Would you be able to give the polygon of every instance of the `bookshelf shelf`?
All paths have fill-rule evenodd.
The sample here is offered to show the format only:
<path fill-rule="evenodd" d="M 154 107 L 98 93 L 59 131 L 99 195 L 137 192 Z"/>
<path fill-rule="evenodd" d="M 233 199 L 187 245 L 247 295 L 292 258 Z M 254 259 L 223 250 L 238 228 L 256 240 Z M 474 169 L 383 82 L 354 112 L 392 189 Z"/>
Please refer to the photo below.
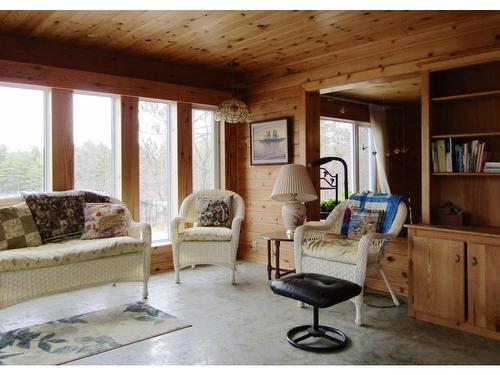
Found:
<path fill-rule="evenodd" d="M 422 170 L 422 221 L 426 224 L 437 224 L 439 220 L 432 213 L 449 201 L 460 208 L 467 214 L 471 225 L 500 228 L 500 210 L 497 209 L 500 189 L 500 174 L 496 169 L 500 160 L 500 61 L 492 61 L 472 65 L 452 67 L 446 69 L 424 72 L 422 83 Z M 495 173 L 476 172 L 487 167 Z M 465 92 L 469 94 L 456 95 Z"/>
<path fill-rule="evenodd" d="M 432 135 L 431 138 L 433 139 L 454 138 L 470 138 L 475 137 L 479 138 L 488 137 L 500 137 L 500 132 L 483 132 L 481 133 L 464 133 L 446 134 Z"/>
<path fill-rule="evenodd" d="M 494 90 L 490 91 L 478 92 L 473 93 L 449 96 L 435 97 L 430 100 L 433 102 L 438 102 L 453 101 L 464 100 L 480 98 L 496 96 L 500 96 L 500 90 Z"/>
<path fill-rule="evenodd" d="M 431 176 L 455 176 L 453 177 L 462 176 L 467 176 L 486 177 L 500 177 L 500 173 L 483 173 L 485 172 L 479 173 L 470 173 L 442 172 L 435 172 L 431 174 L 433 175 Z"/>

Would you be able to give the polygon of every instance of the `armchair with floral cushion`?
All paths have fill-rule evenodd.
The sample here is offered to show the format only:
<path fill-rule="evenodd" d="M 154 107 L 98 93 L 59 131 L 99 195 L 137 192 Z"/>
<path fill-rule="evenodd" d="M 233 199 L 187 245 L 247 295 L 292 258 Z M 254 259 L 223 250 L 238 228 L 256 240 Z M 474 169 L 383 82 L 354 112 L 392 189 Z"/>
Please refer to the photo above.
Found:
<path fill-rule="evenodd" d="M 184 199 L 179 211 L 179 215 L 171 222 L 172 242 L 175 273 L 175 279 L 178 284 L 180 280 L 179 271 L 183 268 L 189 266 L 194 267 L 199 264 L 213 264 L 230 268 L 230 282 L 235 284 L 235 276 L 236 258 L 239 241 L 241 224 L 244 218 L 245 208 L 243 199 L 237 194 L 228 190 L 206 190 L 193 193 Z"/>

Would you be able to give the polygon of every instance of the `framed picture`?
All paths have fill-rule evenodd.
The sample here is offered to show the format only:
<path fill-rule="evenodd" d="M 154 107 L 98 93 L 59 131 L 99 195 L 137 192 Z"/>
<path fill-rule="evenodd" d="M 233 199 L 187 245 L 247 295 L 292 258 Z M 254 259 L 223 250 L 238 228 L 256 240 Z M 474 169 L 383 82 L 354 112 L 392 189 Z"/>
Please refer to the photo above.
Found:
<path fill-rule="evenodd" d="M 255 122 L 250 124 L 250 139 L 251 165 L 290 164 L 290 150 L 291 146 L 290 137 L 290 118 L 282 118 L 280 119 L 268 120 L 260 122 Z"/>

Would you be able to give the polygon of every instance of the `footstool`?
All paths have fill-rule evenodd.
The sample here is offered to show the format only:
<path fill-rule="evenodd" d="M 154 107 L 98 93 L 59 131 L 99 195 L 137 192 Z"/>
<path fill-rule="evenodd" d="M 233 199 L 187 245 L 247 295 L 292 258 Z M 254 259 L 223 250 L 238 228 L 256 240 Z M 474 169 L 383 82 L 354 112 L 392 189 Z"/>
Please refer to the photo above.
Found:
<path fill-rule="evenodd" d="M 272 281 L 270 288 L 275 294 L 297 300 L 313 306 L 313 324 L 295 327 L 289 330 L 287 334 L 287 340 L 293 346 L 307 351 L 322 352 L 335 350 L 345 346 L 347 342 L 347 338 L 344 333 L 335 328 L 319 325 L 319 308 L 324 308 L 332 306 L 352 298 L 360 294 L 362 290 L 361 286 L 345 280 L 329 276 L 312 273 L 299 273 L 291 275 Z M 326 344 L 321 344 L 320 340 L 316 340 L 317 342 L 306 344 L 300 342 L 312 337 L 315 338 L 322 338 L 326 339 Z M 296 336 L 300 333 L 305 333 L 299 337 Z M 328 331 L 335 335 L 326 334 Z"/>

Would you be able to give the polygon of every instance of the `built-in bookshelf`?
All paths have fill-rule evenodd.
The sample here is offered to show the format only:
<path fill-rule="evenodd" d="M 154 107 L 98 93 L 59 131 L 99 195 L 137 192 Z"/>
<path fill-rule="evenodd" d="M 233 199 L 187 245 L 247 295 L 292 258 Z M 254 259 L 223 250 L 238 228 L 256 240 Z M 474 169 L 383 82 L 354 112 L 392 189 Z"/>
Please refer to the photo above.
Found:
<path fill-rule="evenodd" d="M 482 64 L 436 71 L 424 71 L 423 88 L 427 93 L 423 98 L 423 169 L 423 222 L 427 224 L 436 224 L 433 220 L 432 212 L 450 200 L 470 216 L 470 225 L 490 227 L 500 227 L 500 173 L 496 172 L 498 168 L 495 162 L 500 163 L 500 60 Z M 480 154 L 467 165 L 469 171 L 465 171 L 463 152 L 467 143 L 467 151 L 471 152 L 473 141 L 478 153 L 483 150 L 485 154 Z M 441 149 L 441 164 L 436 167 L 436 146 L 439 142 Z M 443 144 L 450 160 L 445 157 L 445 170 L 443 164 L 442 152 Z"/>

